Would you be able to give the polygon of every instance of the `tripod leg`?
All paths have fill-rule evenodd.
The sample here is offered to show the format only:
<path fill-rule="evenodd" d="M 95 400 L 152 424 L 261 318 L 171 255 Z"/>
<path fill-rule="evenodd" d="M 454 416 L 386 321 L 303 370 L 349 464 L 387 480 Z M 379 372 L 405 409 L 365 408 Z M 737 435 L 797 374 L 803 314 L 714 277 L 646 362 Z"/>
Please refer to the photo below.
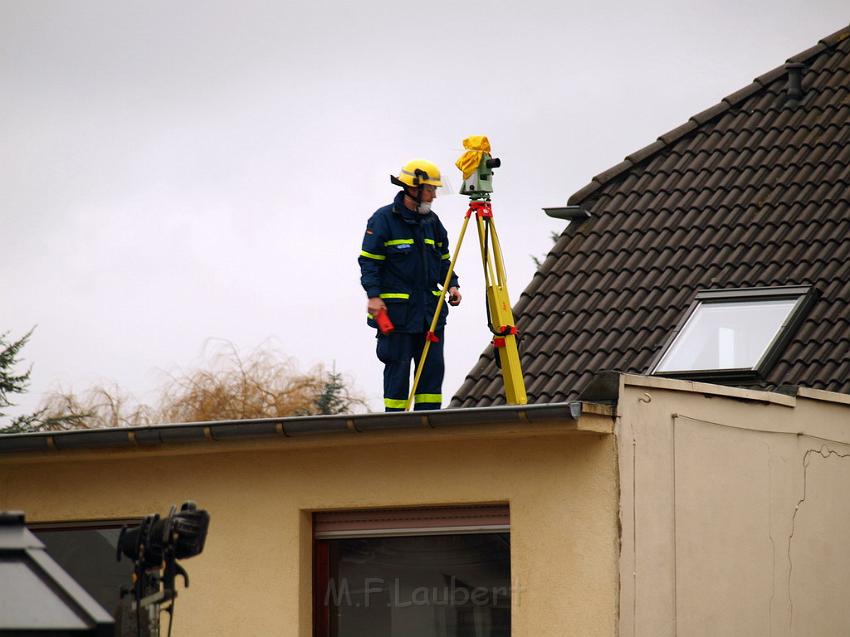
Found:
<path fill-rule="evenodd" d="M 442 307 L 442 298 L 437 302 L 435 312 L 430 325 L 429 333 L 426 337 L 426 341 L 415 373 L 413 382 L 406 406 L 405 411 L 410 411 L 414 402 L 414 398 L 429 350 L 431 341 L 427 337 L 434 334 Z M 460 249 L 464 238 L 472 210 L 469 210 L 462 225 L 442 288 L 443 295 L 447 294 L 448 289 Z"/>
<path fill-rule="evenodd" d="M 438 339 L 434 341 L 425 341 L 430 345 L 427 358 L 424 360 L 421 374 L 414 397 L 413 411 L 440 409 L 442 401 L 442 386 L 444 378 L 444 364 L 445 330 L 438 328 L 436 335 Z M 415 356 L 418 365 L 422 352 Z M 424 343 L 417 343 L 420 347 L 424 348 Z"/>
<path fill-rule="evenodd" d="M 486 252 L 482 256 L 485 262 L 485 274 L 487 293 L 488 314 L 495 330 L 509 328 L 507 333 L 496 336 L 493 341 L 505 388 L 506 400 L 508 404 L 527 404 L 527 398 L 518 350 L 515 324 L 508 293 L 502 255 L 494 221 L 491 217 L 486 223 L 486 234 L 483 221 L 479 219 L 479 230 L 482 248 Z"/>
<path fill-rule="evenodd" d="M 488 237 L 490 220 L 486 221 L 480 217 L 477 217 L 477 226 L 479 237 L 479 242 L 484 270 L 485 284 L 487 287 L 496 281 L 491 252 L 489 247 L 490 241 Z"/>
<path fill-rule="evenodd" d="M 491 220 L 490 225 L 491 242 L 492 246 L 492 252 L 498 278 L 498 284 L 502 286 L 507 294 L 507 284 L 503 258 L 500 243 L 496 229 L 495 223 Z"/>

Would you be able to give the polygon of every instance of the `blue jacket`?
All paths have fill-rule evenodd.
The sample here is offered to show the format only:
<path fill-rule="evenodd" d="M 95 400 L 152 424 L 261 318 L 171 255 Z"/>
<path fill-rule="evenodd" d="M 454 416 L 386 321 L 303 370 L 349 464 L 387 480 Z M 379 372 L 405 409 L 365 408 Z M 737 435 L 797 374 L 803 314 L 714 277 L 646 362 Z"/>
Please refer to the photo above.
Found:
<path fill-rule="evenodd" d="M 448 311 L 441 288 L 448 270 L 451 258 L 446 230 L 434 212 L 423 215 L 409 210 L 403 203 L 404 192 L 399 192 L 393 203 L 377 210 L 368 221 L 358 261 L 361 269 L 361 283 L 368 297 L 380 297 L 386 302 L 390 319 L 398 332 L 417 333 L 428 331 L 438 302 L 443 303 L 437 329 L 444 325 Z M 453 274 L 449 287 L 459 286 L 457 276 Z M 369 316 L 368 325 L 376 327 L 374 320 Z"/>

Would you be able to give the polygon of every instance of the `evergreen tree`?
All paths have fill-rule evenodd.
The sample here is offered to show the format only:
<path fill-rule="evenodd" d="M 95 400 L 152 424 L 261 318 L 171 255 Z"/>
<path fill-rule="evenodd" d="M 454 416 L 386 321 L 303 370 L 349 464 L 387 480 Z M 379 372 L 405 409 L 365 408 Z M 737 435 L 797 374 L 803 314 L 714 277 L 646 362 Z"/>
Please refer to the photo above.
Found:
<path fill-rule="evenodd" d="M 34 327 L 22 337 L 16 341 L 9 342 L 7 339 L 9 332 L 0 334 L 0 410 L 10 407 L 15 406 L 12 400 L 12 395 L 25 393 L 29 385 L 31 369 L 23 373 L 16 373 L 15 369 L 20 351 L 28 341 L 33 331 Z M 39 413 L 16 417 L 5 427 L 0 426 L 0 433 L 15 433 L 29 430 L 37 420 Z M 5 418 L 7 414 L 0 411 L 0 418 Z"/>
<path fill-rule="evenodd" d="M 28 341 L 33 332 L 34 327 L 18 340 L 10 342 L 7 339 L 9 332 L 0 334 L 0 409 L 16 406 L 12 401 L 12 396 L 25 393 L 29 386 L 31 367 L 23 373 L 16 373 L 15 368 L 19 361 L 18 357 L 21 350 Z M 59 426 L 66 428 L 73 428 L 81 425 L 86 417 L 87 413 L 64 413 L 46 416 L 44 408 L 32 414 L 17 416 L 4 426 L 0 420 L 0 434 L 21 433 L 55 428 Z M 4 418 L 8 415 L 0 410 L 0 419 Z"/>
<path fill-rule="evenodd" d="M 0 409 L 13 406 L 8 395 L 24 393 L 29 385 L 30 369 L 22 374 L 15 374 L 13 369 L 17 362 L 19 352 L 27 342 L 32 333 L 32 329 L 17 341 L 11 343 L 7 341 L 8 332 L 0 334 L 0 382 Z M 5 416 L 4 412 L 0 412 L 0 417 Z"/>
<path fill-rule="evenodd" d="M 350 413 L 353 407 L 361 402 L 352 398 L 344 381 L 342 374 L 336 372 L 334 367 L 332 371 L 328 372 L 323 384 L 314 401 L 315 409 L 314 413 L 326 415 L 348 413 Z"/>

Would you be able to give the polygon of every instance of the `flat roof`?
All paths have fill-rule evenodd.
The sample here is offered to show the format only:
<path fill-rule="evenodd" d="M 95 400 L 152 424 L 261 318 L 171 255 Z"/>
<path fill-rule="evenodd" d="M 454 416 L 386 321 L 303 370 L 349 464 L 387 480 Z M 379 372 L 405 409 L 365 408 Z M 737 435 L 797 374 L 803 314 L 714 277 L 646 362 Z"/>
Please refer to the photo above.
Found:
<path fill-rule="evenodd" d="M 92 429 L 84 429 L 0 435 L 0 454 L 112 448 L 132 448 L 151 447 L 173 443 L 196 443 L 269 438 L 303 438 L 330 435 L 352 435 L 403 430 L 444 429 L 481 425 L 544 424 L 569 420 L 577 423 L 582 413 L 613 416 L 613 410 L 605 405 L 590 405 L 577 401 L 564 403 L 500 406 L 493 407 L 344 415 L 308 416 L 217 421 Z"/>

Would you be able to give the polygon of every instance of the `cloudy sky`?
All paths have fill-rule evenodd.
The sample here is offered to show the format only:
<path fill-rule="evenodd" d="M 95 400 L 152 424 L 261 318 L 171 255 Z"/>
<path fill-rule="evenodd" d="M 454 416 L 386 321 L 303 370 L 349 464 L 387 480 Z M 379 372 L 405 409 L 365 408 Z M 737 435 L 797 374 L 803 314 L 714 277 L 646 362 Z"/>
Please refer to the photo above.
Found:
<path fill-rule="evenodd" d="M 516 299 L 535 271 L 531 255 L 543 256 L 563 223 L 544 216 L 541 207 L 561 205 L 590 178 L 850 21 L 847 0 L 586 1 L 364 2 L 58 0 L 0 0 L 0 331 L 15 337 L 38 325 L 23 357 L 32 365 L 31 391 L 14 414 L 29 410 L 52 388 L 81 391 L 95 383 L 116 383 L 140 400 L 151 400 L 168 373 L 200 365 L 211 339 L 227 339 L 244 354 L 268 343 L 308 367 L 321 363 L 346 373 L 377 410 L 381 408 L 381 367 L 375 357 L 356 260 L 366 218 L 395 194 L 387 175 L 413 156 L 434 160 L 459 185 L 455 162 L 465 135 L 486 134 L 503 163 L 496 175 L 494 209 L 507 263 L 512 299 Z M 454 392 L 487 343 L 479 254 L 474 241 L 466 242 L 458 265 L 465 302 L 449 317 L 445 395 Z M 454 239 L 466 208 L 466 198 L 442 194 L 434 206 Z"/>

